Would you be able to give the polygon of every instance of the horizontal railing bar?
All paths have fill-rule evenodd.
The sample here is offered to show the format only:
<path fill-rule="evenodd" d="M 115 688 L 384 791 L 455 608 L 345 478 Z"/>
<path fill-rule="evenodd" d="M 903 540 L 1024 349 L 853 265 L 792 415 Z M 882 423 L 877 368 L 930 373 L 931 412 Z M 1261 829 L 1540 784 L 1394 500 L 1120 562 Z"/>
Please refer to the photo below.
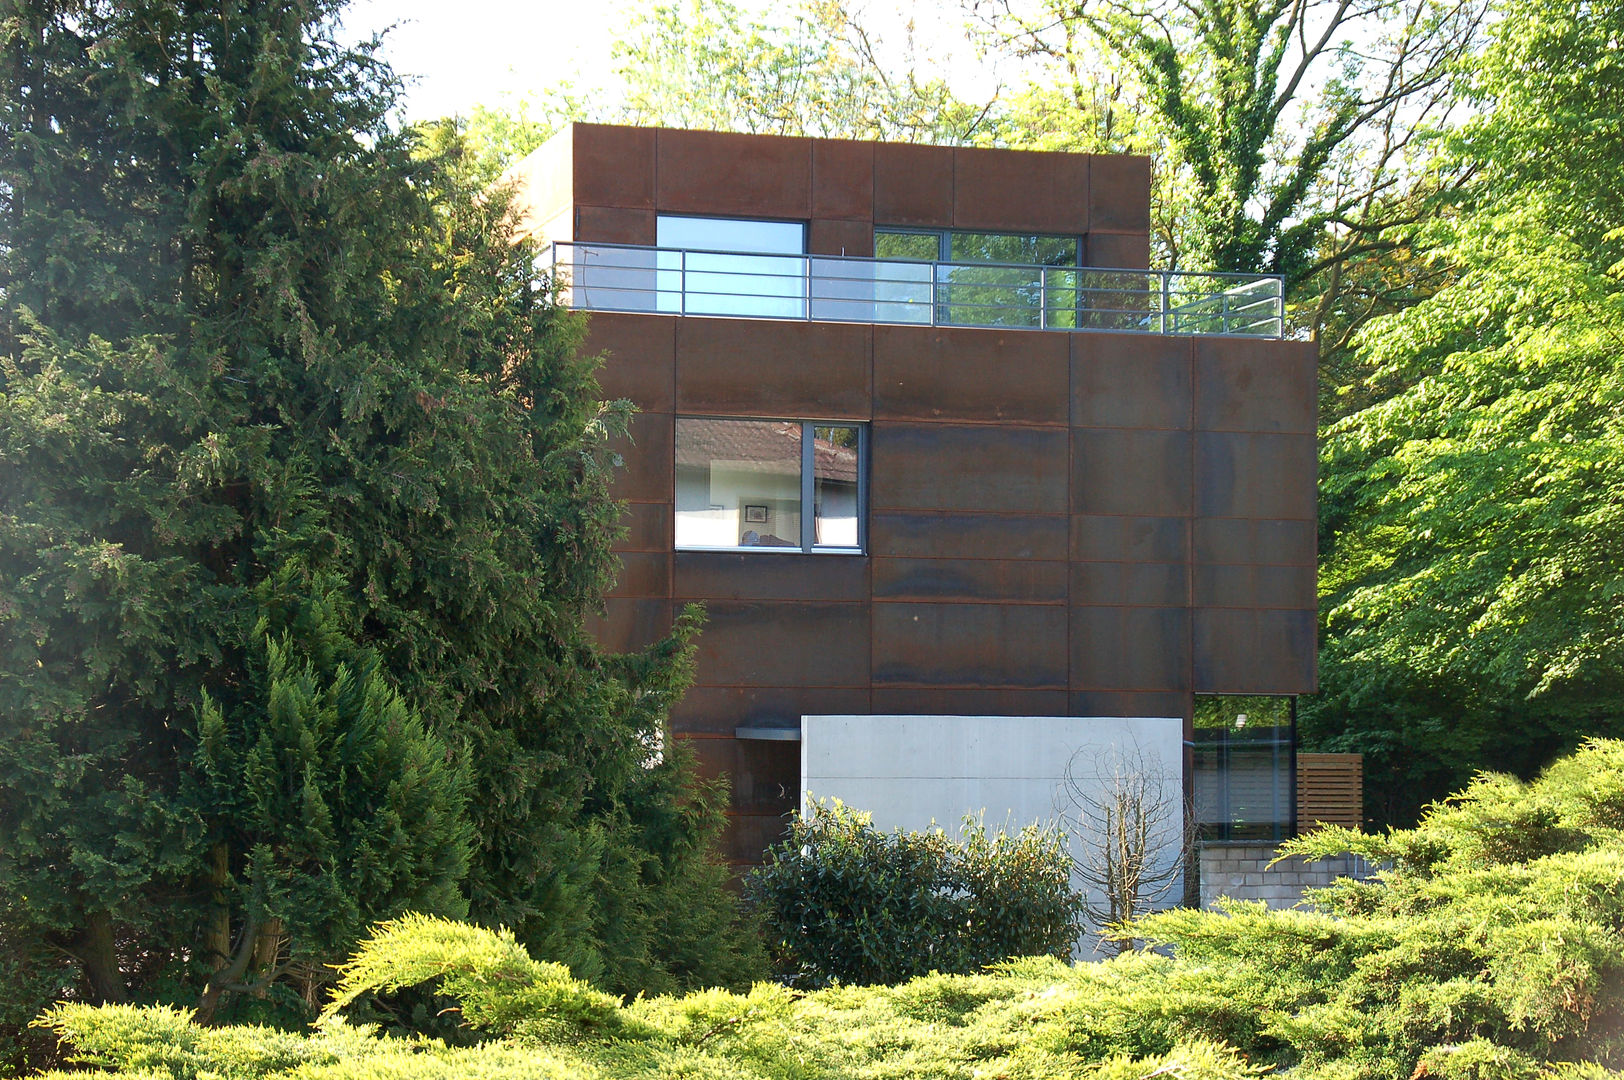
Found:
<path fill-rule="evenodd" d="M 739 317 L 887 322 L 908 325 L 953 325 L 1062 330 L 1112 329 L 1180 335 L 1205 334 L 1283 337 L 1282 278 L 1268 275 L 1013 263 L 943 262 L 823 254 L 663 248 L 626 244 L 560 241 L 548 246 L 538 260 L 578 271 L 573 297 L 582 307 L 670 314 L 731 315 Z"/>

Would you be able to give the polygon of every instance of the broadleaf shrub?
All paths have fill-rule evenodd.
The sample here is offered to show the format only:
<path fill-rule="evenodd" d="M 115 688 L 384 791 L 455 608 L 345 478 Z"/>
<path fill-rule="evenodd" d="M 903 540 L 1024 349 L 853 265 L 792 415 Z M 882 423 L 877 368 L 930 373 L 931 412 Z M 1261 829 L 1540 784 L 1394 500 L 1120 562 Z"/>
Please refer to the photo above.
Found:
<path fill-rule="evenodd" d="M 1071 861 L 1060 831 L 1031 825 L 1015 833 L 989 833 L 983 823 L 967 818 L 958 842 L 939 830 L 882 832 L 874 828 L 870 816 L 832 800 L 810 802 L 807 814 L 792 821 L 787 838 L 767 851 L 764 862 L 747 880 L 746 895 L 764 925 L 777 975 L 795 985 L 891 984 L 931 972 L 968 973 L 1007 958 L 1031 955 L 1068 956 L 1081 931 L 1081 898 L 1070 884 Z"/>

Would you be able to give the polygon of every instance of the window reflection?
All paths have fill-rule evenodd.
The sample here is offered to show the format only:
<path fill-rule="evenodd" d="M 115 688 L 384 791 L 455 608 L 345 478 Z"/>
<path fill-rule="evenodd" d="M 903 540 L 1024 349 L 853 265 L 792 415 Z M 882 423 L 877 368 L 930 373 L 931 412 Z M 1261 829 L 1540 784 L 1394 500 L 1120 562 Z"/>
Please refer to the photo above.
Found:
<path fill-rule="evenodd" d="M 814 482 L 814 545 L 855 549 L 859 546 L 858 519 L 858 497 L 859 431 L 856 427 L 838 426 L 815 426 L 813 430 Z"/>
<path fill-rule="evenodd" d="M 887 284 L 876 290 L 877 306 L 895 307 L 905 314 L 900 318 L 888 310 L 888 321 L 914 321 L 905 315 L 917 309 L 928 314 L 931 307 L 909 308 L 909 304 L 934 305 L 936 322 L 959 325 L 1076 328 L 1083 305 L 1080 238 L 1074 236 L 931 230 L 877 229 L 875 236 L 876 258 L 891 261 L 875 275 Z M 908 263 L 934 260 L 922 282 L 908 280 L 914 270 Z"/>
<path fill-rule="evenodd" d="M 805 316 L 806 290 L 805 228 L 801 223 L 722 218 L 661 215 L 656 220 L 656 244 L 661 250 L 658 255 L 658 310 L 665 312 L 752 317 L 801 318 Z"/>
<path fill-rule="evenodd" d="M 791 421 L 679 418 L 676 423 L 676 546 L 685 549 L 861 550 L 862 429 L 855 425 L 825 425 Z"/>

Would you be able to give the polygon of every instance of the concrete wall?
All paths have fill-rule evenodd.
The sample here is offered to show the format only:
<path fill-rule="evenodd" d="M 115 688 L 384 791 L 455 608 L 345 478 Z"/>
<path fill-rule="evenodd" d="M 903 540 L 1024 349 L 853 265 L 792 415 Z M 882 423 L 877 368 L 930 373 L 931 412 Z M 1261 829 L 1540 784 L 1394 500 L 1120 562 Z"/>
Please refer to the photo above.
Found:
<path fill-rule="evenodd" d="M 1362 858 L 1351 854 L 1315 861 L 1292 857 L 1269 867 L 1278 852 L 1270 845 L 1238 844 L 1203 844 L 1200 851 L 1200 900 L 1203 908 L 1212 908 L 1218 899 L 1261 900 L 1271 909 L 1291 908 L 1301 900 L 1305 889 L 1326 887 L 1339 877 L 1369 878 L 1376 868 Z"/>
<path fill-rule="evenodd" d="M 802 716 L 801 791 L 814 798 L 837 798 L 853 808 L 872 813 L 876 828 L 922 830 L 938 826 L 955 835 L 966 813 L 980 817 L 990 829 L 1009 829 L 1078 816 L 1064 785 L 1101 793 L 1110 789 L 1113 770 L 1126 765 L 1161 778 L 1167 797 L 1181 799 L 1182 718 L 853 715 Z M 1181 845 L 1181 816 L 1174 805 L 1166 815 L 1158 844 L 1167 862 L 1176 861 Z M 1074 857 L 1087 858 L 1086 837 L 1072 835 Z M 1184 890 L 1177 884 L 1169 890 L 1164 905 L 1179 903 Z"/>

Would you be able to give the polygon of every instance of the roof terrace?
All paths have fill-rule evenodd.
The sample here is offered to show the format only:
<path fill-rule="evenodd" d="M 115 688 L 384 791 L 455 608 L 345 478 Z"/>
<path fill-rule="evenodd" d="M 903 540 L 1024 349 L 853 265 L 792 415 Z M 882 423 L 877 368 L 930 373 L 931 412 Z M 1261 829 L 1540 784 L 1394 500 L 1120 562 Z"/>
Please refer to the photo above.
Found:
<path fill-rule="evenodd" d="M 595 242 L 556 241 L 543 251 L 540 260 L 563 284 L 566 303 L 583 310 L 797 320 L 1014 328 L 1038 330 L 1138 332 L 1167 335 L 1213 335 L 1283 338 L 1283 283 L 1280 277 L 978 261 L 964 262 L 808 254 L 767 254 Z"/>

